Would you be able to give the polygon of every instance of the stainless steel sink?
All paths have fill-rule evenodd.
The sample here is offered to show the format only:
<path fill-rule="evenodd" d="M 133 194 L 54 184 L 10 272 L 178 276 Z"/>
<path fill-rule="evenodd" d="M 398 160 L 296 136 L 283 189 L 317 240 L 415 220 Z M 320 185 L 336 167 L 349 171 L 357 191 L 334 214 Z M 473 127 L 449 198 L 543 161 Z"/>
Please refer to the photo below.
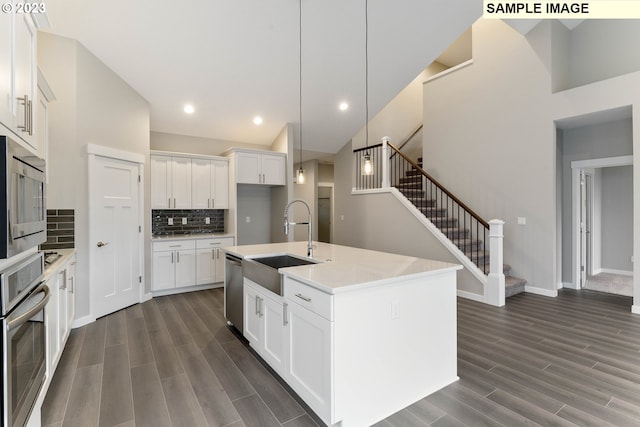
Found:
<path fill-rule="evenodd" d="M 282 276 L 277 270 L 281 268 L 292 267 L 306 265 L 317 263 L 318 262 L 285 254 L 275 256 L 251 258 L 246 258 L 242 260 L 243 275 L 259 285 L 279 295 L 282 295 Z"/>

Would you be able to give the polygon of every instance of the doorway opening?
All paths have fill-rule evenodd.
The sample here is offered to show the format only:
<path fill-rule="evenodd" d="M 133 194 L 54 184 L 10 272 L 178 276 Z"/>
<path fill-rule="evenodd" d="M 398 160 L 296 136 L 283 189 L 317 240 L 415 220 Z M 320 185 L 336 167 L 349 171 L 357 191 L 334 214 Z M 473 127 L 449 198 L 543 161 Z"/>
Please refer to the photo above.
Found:
<path fill-rule="evenodd" d="M 632 185 L 633 163 L 632 156 L 614 157 L 571 162 L 573 195 L 573 276 L 576 289 L 587 289 L 629 296 L 633 295 L 632 257 L 633 251 L 633 192 Z"/>
<path fill-rule="evenodd" d="M 333 225 L 332 221 L 333 215 L 333 197 L 334 188 L 332 183 L 318 183 L 317 192 L 317 204 L 318 226 L 318 241 L 328 243 L 332 243 L 333 239 Z"/>

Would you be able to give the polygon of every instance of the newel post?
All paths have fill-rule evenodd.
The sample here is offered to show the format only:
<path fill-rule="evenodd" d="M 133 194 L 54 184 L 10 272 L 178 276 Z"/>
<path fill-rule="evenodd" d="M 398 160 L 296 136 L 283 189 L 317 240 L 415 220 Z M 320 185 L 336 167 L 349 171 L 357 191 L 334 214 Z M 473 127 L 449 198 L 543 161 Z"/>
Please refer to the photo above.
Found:
<path fill-rule="evenodd" d="M 498 219 L 494 219 L 489 222 L 489 236 L 490 244 L 489 248 L 490 264 L 490 272 L 488 276 L 488 284 L 485 290 L 485 302 L 493 306 L 505 306 L 505 279 L 503 267 L 503 231 L 504 221 Z"/>
<path fill-rule="evenodd" d="M 392 138 L 386 136 L 382 138 L 382 173 L 381 188 L 390 188 L 389 171 L 389 166 L 390 160 L 388 144 Z"/>

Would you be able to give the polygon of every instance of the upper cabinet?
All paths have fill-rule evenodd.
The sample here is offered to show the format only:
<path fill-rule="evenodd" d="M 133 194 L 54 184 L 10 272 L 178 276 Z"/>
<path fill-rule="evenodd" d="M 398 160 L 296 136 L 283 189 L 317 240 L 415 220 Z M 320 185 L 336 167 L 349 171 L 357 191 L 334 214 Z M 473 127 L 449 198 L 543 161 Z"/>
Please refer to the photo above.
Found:
<path fill-rule="evenodd" d="M 151 185 L 152 209 L 191 209 L 191 185 L 192 181 L 191 172 L 191 158 L 179 157 L 151 155 Z"/>
<path fill-rule="evenodd" d="M 229 201 L 228 186 L 229 182 L 228 173 L 228 161 L 225 159 L 192 158 L 192 209 L 228 209 L 229 205 Z"/>
<path fill-rule="evenodd" d="M 235 160 L 235 173 L 236 183 L 242 184 L 286 185 L 286 154 L 282 153 L 253 150 L 234 150 L 231 155 Z"/>
<path fill-rule="evenodd" d="M 37 100 L 37 65 L 36 61 L 37 51 L 37 29 L 43 27 L 37 22 L 47 22 L 46 16 L 38 9 L 33 9 L 35 4 L 22 1 L 15 1 L 4 4 L 7 8 L 11 7 L 12 13 L 0 13 L 0 122 L 39 152 L 38 139 L 36 135 L 36 112 L 39 108 Z"/>
<path fill-rule="evenodd" d="M 212 157 L 189 157 L 185 155 L 171 155 L 167 153 L 151 155 L 151 179 L 152 209 L 228 209 L 229 205 L 228 185 L 229 181 L 229 174 L 228 160 L 224 158 Z"/>

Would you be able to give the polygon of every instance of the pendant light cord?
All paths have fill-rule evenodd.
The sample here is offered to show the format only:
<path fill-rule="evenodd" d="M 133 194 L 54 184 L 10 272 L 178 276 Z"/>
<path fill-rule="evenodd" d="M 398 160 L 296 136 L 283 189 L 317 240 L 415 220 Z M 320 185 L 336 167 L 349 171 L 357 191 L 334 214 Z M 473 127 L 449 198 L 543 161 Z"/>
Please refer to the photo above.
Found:
<path fill-rule="evenodd" d="M 365 134 L 365 147 L 369 148 L 368 147 L 369 127 L 369 104 L 368 97 L 369 93 L 368 86 L 368 48 L 368 0 L 365 0 L 365 111 L 366 115 Z"/>
<path fill-rule="evenodd" d="M 299 124 L 300 164 L 299 169 L 302 169 L 302 0 L 300 0 L 299 13 L 299 119 L 300 123 Z"/>

